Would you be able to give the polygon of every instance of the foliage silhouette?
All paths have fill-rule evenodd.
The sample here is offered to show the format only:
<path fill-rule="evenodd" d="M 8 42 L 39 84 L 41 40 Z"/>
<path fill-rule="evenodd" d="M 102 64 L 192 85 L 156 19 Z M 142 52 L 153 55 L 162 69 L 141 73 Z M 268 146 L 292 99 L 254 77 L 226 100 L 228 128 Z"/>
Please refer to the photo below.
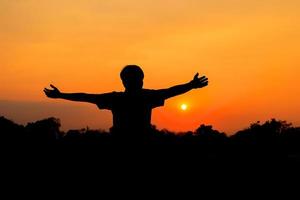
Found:
<path fill-rule="evenodd" d="M 53 117 L 29 123 L 25 126 L 19 125 L 8 119 L 2 116 L 0 119 L 1 143 L 6 146 L 25 149 L 38 146 L 42 146 L 51 149 L 68 149 L 77 150 L 92 149 L 95 154 L 109 152 L 101 150 L 115 149 L 116 151 L 122 149 L 122 151 L 130 150 L 135 151 L 150 149 L 152 153 L 161 153 L 162 149 L 175 154 L 180 152 L 192 155 L 227 158 L 236 156 L 241 157 L 245 156 L 268 157 L 293 157 L 300 158 L 300 127 L 292 127 L 292 124 L 280 120 L 272 119 L 262 124 L 258 122 L 252 124 L 246 129 L 242 130 L 231 136 L 227 136 L 225 133 L 214 130 L 212 126 L 208 125 L 201 125 L 194 131 L 190 131 L 178 134 L 165 129 L 159 130 L 154 126 L 151 127 L 151 132 L 150 136 L 141 140 L 132 141 L 117 137 L 109 132 L 101 130 L 91 130 L 87 128 L 79 130 L 71 130 L 64 132 L 60 130 L 60 120 Z M 125 135 L 131 135 L 126 133 Z"/>

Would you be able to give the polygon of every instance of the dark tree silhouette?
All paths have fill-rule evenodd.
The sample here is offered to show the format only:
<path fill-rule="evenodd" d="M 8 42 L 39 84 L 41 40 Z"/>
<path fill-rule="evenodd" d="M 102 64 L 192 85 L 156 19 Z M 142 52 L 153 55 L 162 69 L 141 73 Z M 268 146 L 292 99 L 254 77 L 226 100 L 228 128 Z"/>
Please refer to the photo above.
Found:
<path fill-rule="evenodd" d="M 164 129 L 159 131 L 155 126 L 151 126 L 151 136 L 139 141 L 130 142 L 125 138 L 114 137 L 110 132 L 99 130 L 92 130 L 88 128 L 77 130 L 70 130 L 66 132 L 60 131 L 60 123 L 59 119 L 52 117 L 34 122 L 29 123 L 25 126 L 19 125 L 4 117 L 0 117 L 1 145 L 10 149 L 21 149 L 23 151 L 29 148 L 33 148 L 37 151 L 47 148 L 59 154 L 68 151 L 68 156 L 72 155 L 74 156 L 88 150 L 90 155 L 108 155 L 112 153 L 128 155 L 139 152 L 145 152 L 146 148 L 148 153 L 153 154 L 161 158 L 172 157 L 177 157 L 186 158 L 190 157 L 199 158 L 205 156 L 219 158 L 247 158 L 251 157 L 264 158 L 285 157 L 300 158 L 300 128 L 281 120 L 272 119 L 263 123 L 257 122 L 229 137 L 225 133 L 214 130 L 211 125 L 200 125 L 195 131 L 191 131 L 180 133 L 175 133 Z"/>
<path fill-rule="evenodd" d="M 61 124 L 60 125 L 60 120 L 56 118 L 51 117 L 46 119 L 37 121 L 32 123 L 28 123 L 25 128 L 26 129 L 26 133 L 30 136 L 33 142 L 37 142 L 40 143 L 42 142 L 47 143 L 51 143 L 56 141 L 61 136 L 59 128 L 60 128 Z"/>
<path fill-rule="evenodd" d="M 22 141 L 24 138 L 24 126 L 20 125 L 17 124 L 10 120 L 5 118 L 6 117 L 1 116 L 0 119 L 0 128 L 1 136 L 0 134 L 2 144 L 6 144 L 8 140 L 9 141 L 14 143 Z"/>

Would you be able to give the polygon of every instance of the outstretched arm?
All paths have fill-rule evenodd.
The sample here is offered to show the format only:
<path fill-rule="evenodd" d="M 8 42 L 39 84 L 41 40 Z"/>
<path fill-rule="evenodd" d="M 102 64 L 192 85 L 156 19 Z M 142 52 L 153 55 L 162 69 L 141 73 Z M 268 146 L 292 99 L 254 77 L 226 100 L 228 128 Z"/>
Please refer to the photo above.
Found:
<path fill-rule="evenodd" d="M 64 93 L 60 92 L 58 88 L 57 88 L 51 84 L 52 89 L 44 88 L 44 92 L 47 97 L 52 98 L 59 98 L 73 101 L 88 102 L 92 103 L 96 103 L 97 99 L 97 97 L 100 95 L 95 94 L 77 93 Z"/>
<path fill-rule="evenodd" d="M 172 88 L 164 89 L 160 90 L 162 93 L 165 99 L 179 95 L 187 92 L 193 89 L 200 88 L 204 87 L 208 85 L 208 78 L 205 76 L 203 76 L 199 78 L 199 73 L 196 73 L 196 74 L 193 79 L 193 80 L 185 84 L 183 84 L 171 87 Z"/>

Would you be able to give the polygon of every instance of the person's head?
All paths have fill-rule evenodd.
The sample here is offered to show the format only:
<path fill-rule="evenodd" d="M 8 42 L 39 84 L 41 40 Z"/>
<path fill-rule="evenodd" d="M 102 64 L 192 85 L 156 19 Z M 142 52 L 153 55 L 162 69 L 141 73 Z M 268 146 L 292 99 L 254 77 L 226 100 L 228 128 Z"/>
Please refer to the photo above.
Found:
<path fill-rule="evenodd" d="M 143 82 L 144 74 L 142 70 L 139 66 L 135 65 L 126 65 L 122 70 L 120 74 L 123 84 L 127 92 L 128 91 L 136 91 L 142 89 L 143 85 Z"/>

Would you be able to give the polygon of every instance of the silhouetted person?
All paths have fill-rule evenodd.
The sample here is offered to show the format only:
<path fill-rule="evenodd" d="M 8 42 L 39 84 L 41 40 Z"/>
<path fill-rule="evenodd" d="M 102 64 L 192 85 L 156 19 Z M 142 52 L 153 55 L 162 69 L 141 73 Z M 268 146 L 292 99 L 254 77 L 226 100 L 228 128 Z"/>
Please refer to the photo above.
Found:
<path fill-rule="evenodd" d="M 143 89 L 143 82 L 144 74 L 141 68 L 136 65 L 128 65 L 123 68 L 120 74 L 122 82 L 125 88 L 125 92 L 114 92 L 99 94 L 71 93 L 61 93 L 54 85 L 49 85 L 54 89 L 49 89 L 45 88 L 44 91 L 47 96 L 51 98 L 60 98 L 73 101 L 77 101 L 93 103 L 97 105 L 99 109 L 107 109 L 112 111 L 113 117 L 113 122 L 112 133 L 116 134 L 120 136 L 125 132 L 124 137 L 128 137 L 130 135 L 136 137 L 142 136 L 142 135 L 150 130 L 151 124 L 151 110 L 156 107 L 163 106 L 165 99 L 188 92 L 192 89 L 204 87 L 208 85 L 208 79 L 204 76 L 199 78 L 197 73 L 191 81 L 187 83 L 166 89 L 153 90 L 149 89 Z"/>

